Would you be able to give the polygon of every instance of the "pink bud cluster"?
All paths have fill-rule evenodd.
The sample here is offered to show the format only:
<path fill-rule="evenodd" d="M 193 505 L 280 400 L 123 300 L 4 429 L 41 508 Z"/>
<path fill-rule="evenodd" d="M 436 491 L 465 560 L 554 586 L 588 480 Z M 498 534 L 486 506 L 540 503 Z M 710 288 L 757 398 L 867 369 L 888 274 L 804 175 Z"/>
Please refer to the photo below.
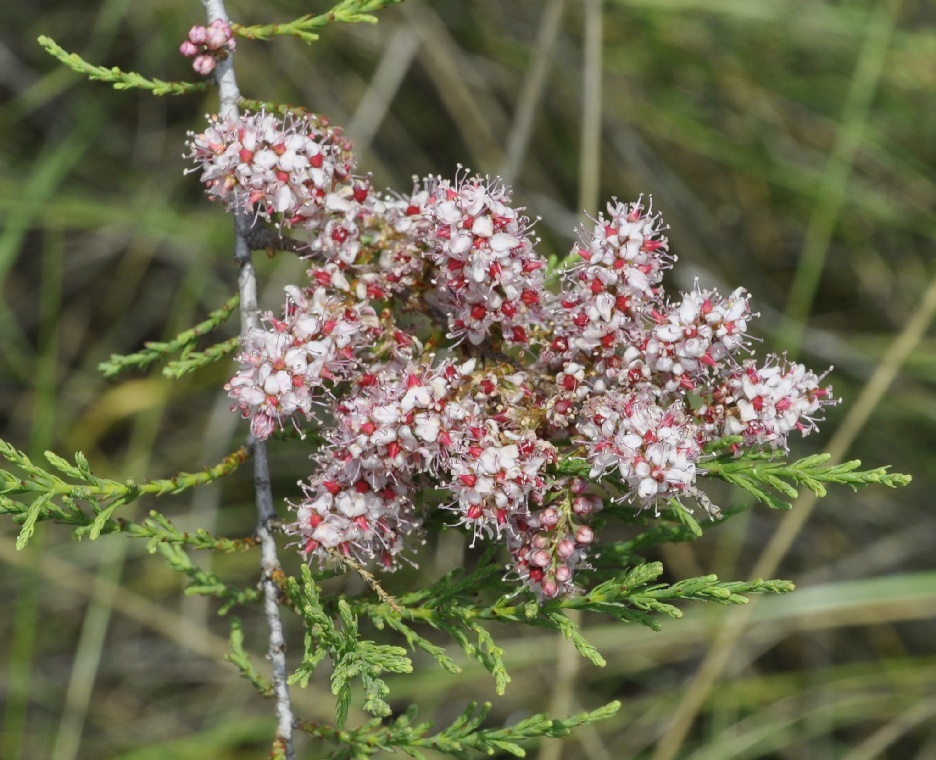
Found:
<path fill-rule="evenodd" d="M 539 595 L 548 599 L 570 594 L 574 589 L 574 573 L 579 566 L 587 566 L 586 557 L 595 536 L 593 529 L 585 523 L 591 514 L 604 508 L 600 497 L 586 495 L 588 483 L 580 478 L 555 480 L 544 497 L 544 507 L 517 521 L 517 530 L 509 536 L 508 545 L 514 561 L 514 571 L 523 584 Z"/>
<path fill-rule="evenodd" d="M 233 38 L 232 30 L 228 23 L 220 19 L 216 19 L 207 26 L 195 25 L 189 30 L 186 40 L 180 45 L 179 52 L 185 57 L 194 59 L 192 65 L 194 70 L 201 75 L 206 76 L 213 72 L 218 61 L 225 59 L 229 53 L 235 50 L 236 42 Z"/>
<path fill-rule="evenodd" d="M 345 556 L 395 569 L 421 535 L 426 516 L 439 510 L 478 539 L 501 541 L 511 556 L 508 574 L 542 599 L 572 594 L 598 539 L 591 518 L 609 499 L 647 510 L 709 503 L 699 487 L 710 444 L 730 435 L 733 450 L 785 449 L 791 432 L 811 433 L 832 397 L 822 378 L 781 356 L 756 361 L 747 334 L 753 315 L 743 287 L 725 296 L 696 284 L 690 292 L 667 295 L 662 276 L 674 263 L 660 217 L 647 204 L 614 202 L 585 230 L 564 264 L 550 272 L 524 217 L 501 182 L 461 172 L 454 182 L 429 176 L 406 195 L 375 192 L 368 177 L 354 176 L 350 147 L 338 132 L 305 115 L 283 119 L 263 113 L 212 122 L 188 144 L 209 196 L 294 238 L 308 266 L 308 283 L 290 288 L 283 316 L 268 315 L 244 337 L 239 370 L 226 387 L 236 410 L 250 419 L 253 434 L 263 439 L 288 422 L 302 431 L 310 420 L 322 421 L 315 471 L 303 485 L 288 532 L 296 536 L 304 556 L 324 562 Z M 564 476 L 561 465 L 584 457 L 590 480 Z"/>

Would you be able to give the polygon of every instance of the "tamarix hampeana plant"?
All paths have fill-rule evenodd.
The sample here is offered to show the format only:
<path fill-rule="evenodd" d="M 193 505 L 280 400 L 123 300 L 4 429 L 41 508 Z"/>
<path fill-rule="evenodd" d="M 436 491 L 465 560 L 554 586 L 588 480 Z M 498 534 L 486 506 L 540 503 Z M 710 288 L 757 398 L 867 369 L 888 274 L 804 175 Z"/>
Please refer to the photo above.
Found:
<path fill-rule="evenodd" d="M 565 719 L 537 715 L 505 727 L 485 727 L 487 708 L 474 705 L 439 733 L 415 721 L 415 708 L 393 716 L 383 675 L 413 670 L 405 648 L 364 639 L 358 623 L 368 621 L 455 673 L 459 670 L 432 632 L 441 631 L 492 673 L 502 694 L 510 677 L 488 626 L 491 621 L 558 631 L 596 666 L 604 662 L 565 613 L 578 609 L 658 628 L 657 616 L 679 617 L 676 598 L 744 604 L 747 594 L 788 592 L 793 584 L 779 579 L 724 583 L 711 575 L 662 584 L 660 563 L 643 561 L 640 553 L 661 543 L 692 539 L 723 517 L 704 487 L 714 479 L 730 482 L 778 509 L 803 486 L 822 496 L 827 483 L 902 485 L 910 478 L 817 456 L 787 463 L 791 434 L 808 435 L 836 401 L 821 375 L 781 355 L 756 356 L 749 331 L 755 316 L 743 287 L 725 296 L 698 283 L 689 293 L 666 293 L 663 274 L 675 265 L 662 220 L 647 200 L 612 201 L 579 231 L 579 241 L 564 258 L 543 255 L 531 222 L 500 180 L 459 169 L 454 177 L 428 176 L 404 191 L 379 191 L 358 168 L 352 145 L 339 128 L 305 110 L 241 99 L 234 73 L 235 40 L 292 35 L 309 41 L 327 24 L 368 21 L 391 0 L 344 0 L 324 14 L 268 27 L 231 24 L 220 1 L 205 0 L 209 23 L 193 27 L 179 50 L 220 89 L 220 110 L 190 133 L 184 150 L 194 177 L 234 217 L 240 292 L 205 321 L 174 339 L 101 365 L 107 376 L 181 352 L 163 371 L 176 378 L 238 351 L 226 392 L 251 429 L 245 446 L 214 467 L 168 480 L 119 483 L 96 477 L 81 453 L 73 464 L 49 453 L 47 470 L 4 442 L 0 451 L 13 468 L 0 474 L 0 509 L 22 524 L 18 547 L 23 548 L 41 519 L 74 524 L 76 537 L 122 532 L 147 539 L 201 593 L 223 599 L 222 613 L 262 602 L 270 630 L 271 677 L 260 674 L 245 652 L 240 624 L 233 624 L 231 660 L 263 694 L 275 699 L 278 724 L 272 756 L 293 758 L 295 730 L 326 744 L 332 758 L 363 758 L 396 748 L 418 758 L 423 747 L 461 758 L 475 751 L 523 755 L 522 740 L 555 737 L 615 712 L 618 703 Z M 148 494 L 177 494 L 211 483 L 253 459 L 259 522 L 256 536 L 233 538 L 182 532 L 157 511 L 141 523 L 122 519 L 119 508 Z M 473 565 L 393 597 L 383 588 L 383 576 L 410 562 L 430 532 L 464 529 L 481 555 Z M 252 250 L 283 251 L 302 257 L 308 277 L 286 288 L 284 307 L 258 309 Z M 266 456 L 268 441 L 301 438 L 313 453 L 300 485 L 275 509 Z M 194 564 L 185 549 L 240 551 L 260 547 L 260 591 L 237 588 Z M 309 723 L 294 715 L 288 690 L 305 686 L 323 659 L 330 658 L 335 724 Z M 42 46 L 72 69 L 122 87 L 181 95 L 205 88 L 93 66 L 42 37 Z M 368 591 L 355 596 L 322 594 L 321 578 L 348 570 L 362 575 Z M 195 352 L 195 342 L 228 319 L 240 305 L 241 336 Z M 306 632 L 290 676 L 281 613 L 297 615 Z M 345 725 L 355 683 L 373 720 L 351 729 Z M 279 551 L 297 551 L 303 561 L 298 577 L 282 572 Z M 628 541 L 608 539 L 614 521 L 637 527 Z"/>

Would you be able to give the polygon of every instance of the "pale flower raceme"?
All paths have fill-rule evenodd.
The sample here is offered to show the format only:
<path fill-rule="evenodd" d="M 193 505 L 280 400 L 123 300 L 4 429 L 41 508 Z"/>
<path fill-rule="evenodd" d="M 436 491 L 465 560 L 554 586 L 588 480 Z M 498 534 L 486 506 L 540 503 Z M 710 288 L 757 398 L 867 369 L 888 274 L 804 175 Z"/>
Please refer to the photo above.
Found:
<path fill-rule="evenodd" d="M 482 425 L 472 425 L 463 444 L 452 457 L 450 469 L 451 478 L 448 486 L 456 500 L 452 507 L 460 516 L 460 521 L 474 532 L 474 536 L 499 536 L 510 531 L 514 521 L 529 514 L 529 501 L 547 490 L 544 467 L 556 459 L 555 449 L 551 444 L 528 433 L 520 433 L 501 429 L 495 420 L 489 419 Z"/>
<path fill-rule="evenodd" d="M 566 287 L 550 300 L 552 315 L 557 327 L 546 356 L 576 361 L 586 359 L 596 362 L 599 372 L 613 370 L 619 365 L 614 357 L 618 349 L 633 342 L 632 333 L 639 324 L 640 315 L 658 299 L 663 271 L 672 266 L 673 257 L 668 253 L 668 240 L 663 234 L 660 218 L 639 202 L 627 204 L 615 200 L 607 206 L 608 218 L 600 214 L 592 230 L 581 229 L 581 243 L 571 254 L 581 260 L 565 273 Z"/>
<path fill-rule="evenodd" d="M 674 383 L 691 392 L 699 384 L 716 375 L 726 360 L 745 346 L 745 334 L 751 315 L 747 295 L 743 288 L 738 288 L 726 299 L 713 290 L 700 290 L 697 281 L 694 290 L 684 294 L 681 301 L 651 313 L 656 325 L 650 329 L 645 352 L 647 365 L 651 371 L 670 377 Z"/>
<path fill-rule="evenodd" d="M 674 263 L 661 219 L 648 204 L 613 201 L 581 234 L 567 265 L 549 271 L 523 211 L 511 206 L 509 190 L 499 181 L 461 171 L 453 182 L 435 176 L 416 181 L 409 195 L 375 191 L 369 177 L 354 176 L 350 146 L 338 131 L 311 117 L 255 113 L 228 120 L 212 117 L 206 131 L 189 137 L 189 157 L 196 162 L 209 196 L 294 239 L 290 248 L 305 259 L 308 282 L 290 287 L 283 316 L 268 314 L 243 338 L 238 371 L 226 386 L 235 410 L 250 420 L 253 434 L 263 439 L 288 424 L 301 431 L 316 424 L 316 463 L 286 527 L 307 560 L 375 562 L 389 571 L 411 558 L 432 513 L 467 530 L 477 541 L 500 541 L 509 557 L 507 577 L 543 600 L 573 594 L 601 545 L 600 526 L 590 518 L 609 501 L 658 513 L 668 509 L 714 508 L 701 488 L 708 457 L 786 448 L 791 431 L 811 432 L 833 399 L 821 376 L 781 356 L 757 362 L 750 338 L 750 295 L 740 286 L 726 296 L 698 285 L 672 297 L 663 289 L 663 275 Z M 190 47 L 209 46 L 208 29 L 193 32 Z M 588 473 L 588 479 L 568 476 L 570 469 Z"/>
<path fill-rule="evenodd" d="M 819 377 L 799 363 L 791 362 L 784 357 L 771 355 L 764 366 L 758 367 L 755 360 L 747 360 L 726 378 L 722 402 L 709 417 L 717 426 L 715 431 L 716 435 L 743 435 L 747 447 L 782 449 L 786 451 L 788 435 L 797 429 L 804 436 L 816 429 L 823 408 L 836 403 L 830 387 L 820 388 L 824 375 Z M 704 418 L 710 407 L 700 410 Z"/>
<path fill-rule="evenodd" d="M 463 380 L 474 368 L 474 360 L 459 365 L 449 361 L 434 365 L 389 365 L 364 375 L 355 395 L 345 399 L 335 407 L 336 426 L 332 435 L 336 444 L 350 455 L 346 464 L 350 477 L 375 482 L 395 477 L 397 473 L 412 471 L 434 473 L 446 467 L 453 451 L 464 437 L 464 420 L 478 413 L 478 405 L 458 393 Z"/>
<path fill-rule="evenodd" d="M 319 272 L 320 262 L 325 262 L 325 266 L 345 272 L 346 278 L 356 279 L 362 290 L 362 297 L 379 300 L 412 287 L 419 281 L 427 264 L 418 240 L 421 210 L 412 204 L 419 201 L 373 192 L 368 178 L 357 177 L 326 196 L 319 213 L 305 220 L 304 227 L 311 232 L 305 256 L 314 263 L 309 276 L 322 282 Z"/>
<path fill-rule="evenodd" d="M 545 295 L 542 272 L 546 262 L 534 252 L 534 242 L 529 235 L 531 222 L 510 205 L 509 191 L 499 182 L 477 176 L 463 176 L 454 184 L 438 178 L 429 181 L 429 195 L 424 214 L 428 221 L 424 234 L 430 260 L 436 265 L 435 283 L 444 308 L 450 311 L 449 322 L 452 337 L 459 339 L 466 337 L 473 344 L 479 344 L 489 336 L 493 327 L 498 326 L 502 338 L 507 344 L 528 345 L 530 325 L 543 321 L 542 300 Z"/>
<path fill-rule="evenodd" d="M 587 402 L 579 418 L 578 430 L 588 451 L 588 459 L 592 466 L 589 477 L 600 478 L 615 469 L 628 490 L 621 498 L 632 499 L 645 507 L 657 509 L 670 498 L 678 498 L 694 488 L 697 474 L 696 464 L 702 455 L 700 428 L 687 412 L 681 401 L 675 401 L 663 408 L 650 392 L 621 396 L 611 395 L 595 398 Z"/>
<path fill-rule="evenodd" d="M 251 432 L 259 438 L 267 438 L 273 431 L 298 414 L 307 419 L 313 418 L 313 404 L 319 391 L 349 377 L 356 370 L 363 353 L 379 331 L 379 322 L 373 309 L 366 304 L 346 302 L 343 298 L 328 294 L 324 288 L 303 291 L 290 285 L 284 319 L 266 315 L 262 326 L 250 330 L 243 340 L 243 351 L 238 357 L 241 368 L 225 387 L 234 403 L 232 407 L 251 420 Z"/>
<path fill-rule="evenodd" d="M 353 167 L 347 142 L 340 131 L 306 115 L 279 117 L 271 113 L 260 112 L 233 118 L 209 117 L 210 125 L 203 133 L 189 133 L 187 157 L 193 160 L 201 171 L 201 179 L 209 196 L 222 202 L 226 208 L 251 215 L 285 228 L 300 226 L 309 218 L 318 214 L 328 194 L 349 180 Z"/>
<path fill-rule="evenodd" d="M 422 521 L 411 500 L 414 485 L 406 477 L 385 478 L 378 485 L 372 481 L 348 479 L 343 460 L 351 455 L 341 452 L 318 474 L 302 485 L 304 499 L 294 507 L 297 521 L 285 526 L 287 533 L 300 537 L 300 549 L 307 558 L 316 557 L 322 564 L 332 558 L 330 551 L 337 552 L 338 557 L 347 556 L 364 563 L 377 560 L 384 571 L 396 568 L 407 537 L 418 534 Z"/>

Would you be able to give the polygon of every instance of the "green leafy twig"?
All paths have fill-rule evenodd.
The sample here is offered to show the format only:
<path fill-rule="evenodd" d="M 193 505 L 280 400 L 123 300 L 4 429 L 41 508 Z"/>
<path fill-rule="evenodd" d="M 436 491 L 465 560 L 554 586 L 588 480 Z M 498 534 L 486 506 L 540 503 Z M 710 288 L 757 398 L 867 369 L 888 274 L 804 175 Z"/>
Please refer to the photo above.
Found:
<path fill-rule="evenodd" d="M 338 613 L 342 626 L 338 627 L 322 605 L 319 591 L 308 567 L 303 565 L 301 582 L 293 577 L 285 577 L 281 586 L 295 609 L 304 618 L 306 631 L 304 659 L 298 669 L 289 679 L 289 683 L 305 686 L 315 669 L 327 654 L 335 665 L 331 677 L 331 690 L 337 701 L 336 724 L 340 729 L 346 721 L 350 704 L 352 680 L 359 679 L 364 687 L 365 699 L 364 709 L 377 716 L 387 716 L 392 712 L 384 699 L 390 690 L 381 676 L 382 672 L 401 673 L 412 672 L 412 664 L 403 648 L 387 645 L 381 645 L 359 638 L 357 617 L 345 600 L 338 600 Z"/>
<path fill-rule="evenodd" d="M 242 447 L 216 465 L 194 473 L 180 473 L 172 478 L 147 481 L 138 484 L 131 480 L 121 482 L 100 478 L 94 475 L 86 458 L 79 452 L 75 454 L 75 465 L 51 452 L 44 454 L 52 468 L 78 483 L 71 483 L 56 474 L 33 463 L 30 458 L 5 441 L 0 440 L 0 456 L 23 472 L 23 478 L 7 470 L 0 470 L 0 513 L 11 514 L 23 526 L 17 540 L 17 548 L 23 548 L 31 537 L 38 521 L 53 520 L 80 526 L 76 531 L 76 537 L 87 535 L 93 540 L 103 533 L 127 529 L 131 524 L 112 519 L 113 512 L 119 507 L 132 502 L 145 495 L 178 494 L 200 485 L 210 483 L 236 470 L 248 457 L 247 447 Z M 9 497 L 35 493 L 35 499 L 29 505 Z M 90 506 L 92 514 L 84 512 L 82 504 Z M 167 520 L 162 526 L 167 532 L 171 525 Z M 142 531 L 137 535 L 152 535 Z"/>
<path fill-rule="evenodd" d="M 791 463 L 772 460 L 768 453 L 760 454 L 748 454 L 739 458 L 719 457 L 705 464 L 709 476 L 718 478 L 747 490 L 760 501 L 772 508 L 791 509 L 791 503 L 778 498 L 773 491 L 794 500 L 798 495 L 797 486 L 804 486 L 821 498 L 826 495 L 826 484 L 830 483 L 847 485 L 853 488 L 873 484 L 880 484 L 890 487 L 907 485 L 912 479 L 910 475 L 888 472 L 887 466 L 859 472 L 861 461 L 855 460 L 833 465 L 826 464 L 832 456 L 828 454 L 816 454 Z"/>
<path fill-rule="evenodd" d="M 378 628 L 389 627 L 401 633 L 411 647 L 421 649 L 435 658 L 441 666 L 451 671 L 455 665 L 441 648 L 416 633 L 413 625 L 426 624 L 449 635 L 468 656 L 483 665 L 494 676 L 497 693 L 503 693 L 510 679 L 501 648 L 497 646 L 486 626 L 490 622 L 519 623 L 558 632 L 571 641 L 582 656 L 600 668 L 605 660 L 566 615 L 564 610 L 577 609 L 610 615 L 623 622 L 636 622 L 655 630 L 661 627 L 655 616 L 681 617 L 682 612 L 671 603 L 678 600 L 712 601 L 724 604 L 743 604 L 748 601 L 744 594 L 783 593 L 793 590 L 793 585 L 785 581 L 720 582 L 713 574 L 670 584 L 656 582 L 664 570 L 660 563 L 639 564 L 604 581 L 582 596 L 542 602 L 534 600 L 523 602 L 507 594 L 501 568 L 495 564 L 480 563 L 472 572 L 454 571 L 426 589 L 399 597 L 397 611 L 382 603 L 374 603 L 360 598 L 344 600 L 354 611 L 371 619 Z M 479 604 L 477 593 L 496 591 L 504 594 L 492 604 Z"/>
<path fill-rule="evenodd" d="M 523 719 L 507 727 L 481 728 L 491 709 L 490 703 L 479 705 L 473 702 L 447 727 L 439 733 L 430 734 L 432 723 L 416 723 L 417 711 L 415 705 L 387 725 L 378 720 L 372 721 L 357 729 L 346 731 L 308 722 L 300 722 L 299 728 L 308 735 L 332 743 L 338 747 L 337 753 L 330 756 L 335 760 L 362 760 L 381 752 L 392 752 L 399 750 L 418 760 L 426 760 L 421 750 L 428 749 L 462 760 L 468 760 L 476 754 L 494 755 L 500 751 L 516 757 L 526 757 L 526 752 L 520 743 L 534 739 L 562 738 L 569 735 L 575 728 L 610 717 L 620 709 L 620 702 L 614 701 L 598 709 L 563 718 L 554 719 L 544 714 L 537 714 Z"/>
<path fill-rule="evenodd" d="M 405 639 L 412 650 L 420 649 L 428 654 L 436 660 L 442 668 L 453 674 L 458 674 L 462 670 L 447 654 L 444 649 L 418 634 L 413 628 L 405 624 L 398 615 L 389 615 L 385 617 L 375 616 L 372 620 L 379 629 L 383 629 L 385 625 L 401 634 Z"/>
<path fill-rule="evenodd" d="M 183 356 L 179 359 L 170 361 L 162 371 L 163 375 L 172 379 L 178 379 L 192 372 L 210 364 L 234 352 L 240 345 L 240 338 L 235 336 L 223 342 L 213 345 L 201 352 L 183 352 Z"/>
<path fill-rule="evenodd" d="M 220 308 L 210 314 L 204 321 L 166 342 L 147 342 L 143 351 L 127 355 L 112 355 L 109 360 L 100 364 L 98 368 L 105 377 L 112 377 L 128 367 L 145 367 L 168 354 L 183 351 L 183 359 L 168 366 L 163 373 L 170 377 L 178 377 L 196 366 L 202 366 L 232 351 L 238 344 L 237 338 L 233 338 L 210 348 L 202 354 L 188 354 L 199 338 L 215 329 L 226 321 L 236 309 L 239 303 L 239 296 L 235 295 Z"/>
<path fill-rule="evenodd" d="M 624 622 L 638 622 L 655 630 L 661 629 L 659 623 L 647 613 L 663 614 L 675 618 L 682 617 L 682 611 L 668 602 L 677 600 L 713 601 L 724 604 L 746 604 L 749 599 L 743 594 L 786 593 L 794 589 L 793 583 L 782 580 L 759 580 L 740 582 L 720 582 L 716 576 L 710 575 L 684 580 L 671 585 L 654 583 L 664 570 L 661 563 L 655 562 L 636 566 L 624 574 L 608 580 L 592 589 L 582 597 L 569 600 L 568 606 L 611 615 Z"/>
<path fill-rule="evenodd" d="M 273 687 L 257 670 L 243 645 L 244 639 L 243 629 L 239 620 L 234 617 L 231 622 L 231 630 L 230 639 L 232 652 L 224 656 L 226 660 L 235 665 L 246 679 L 251 682 L 260 694 L 267 698 L 271 698 L 275 695 Z"/>
<path fill-rule="evenodd" d="M 262 596 L 258 589 L 237 589 L 226 584 L 217 576 L 196 565 L 182 547 L 177 543 L 158 542 L 155 547 L 163 556 L 172 569 L 189 577 L 192 582 L 185 589 L 185 595 L 215 596 L 225 601 L 217 614 L 224 615 L 234 606 L 251 603 L 259 600 Z"/>
<path fill-rule="evenodd" d="M 114 88 L 119 90 L 132 89 L 150 90 L 153 95 L 179 95 L 205 91 L 212 85 L 210 81 L 196 83 L 184 82 L 168 82 L 155 78 L 149 79 L 135 72 L 125 72 L 116 67 L 111 68 L 95 66 L 74 53 L 68 53 L 49 37 L 43 35 L 38 38 L 39 44 L 51 55 L 67 67 L 94 80 L 112 84 Z"/>
<path fill-rule="evenodd" d="M 402 0 L 342 0 L 325 13 L 317 15 L 308 14 L 290 22 L 276 24 L 248 26 L 237 24 L 231 24 L 232 33 L 248 39 L 267 40 L 274 36 L 294 36 L 308 43 L 318 40 L 319 36 L 315 31 L 335 23 L 376 23 L 377 19 L 373 13 L 400 2 Z"/>
<path fill-rule="evenodd" d="M 101 535 L 119 532 L 134 538 L 144 538 L 149 539 L 148 549 L 153 552 L 158 544 L 174 544 L 190 546 L 195 549 L 215 551 L 225 553 L 239 552 L 255 547 L 258 541 L 255 535 L 236 539 L 215 536 L 200 528 L 193 532 L 180 530 L 173 525 L 169 519 L 155 510 L 151 510 L 148 518 L 141 523 L 136 523 L 120 518 L 114 518 L 106 522 L 101 529 Z"/>

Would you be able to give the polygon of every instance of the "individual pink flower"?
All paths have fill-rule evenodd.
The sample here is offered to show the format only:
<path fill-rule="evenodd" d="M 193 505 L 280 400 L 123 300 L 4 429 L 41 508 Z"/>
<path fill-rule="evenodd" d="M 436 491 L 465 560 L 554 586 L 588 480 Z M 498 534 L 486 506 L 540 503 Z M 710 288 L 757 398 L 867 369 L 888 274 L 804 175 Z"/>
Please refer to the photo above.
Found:
<path fill-rule="evenodd" d="M 206 76 L 214 70 L 216 66 L 216 59 L 210 55 L 197 55 L 193 61 L 193 69 L 198 73 L 204 76 Z"/>

